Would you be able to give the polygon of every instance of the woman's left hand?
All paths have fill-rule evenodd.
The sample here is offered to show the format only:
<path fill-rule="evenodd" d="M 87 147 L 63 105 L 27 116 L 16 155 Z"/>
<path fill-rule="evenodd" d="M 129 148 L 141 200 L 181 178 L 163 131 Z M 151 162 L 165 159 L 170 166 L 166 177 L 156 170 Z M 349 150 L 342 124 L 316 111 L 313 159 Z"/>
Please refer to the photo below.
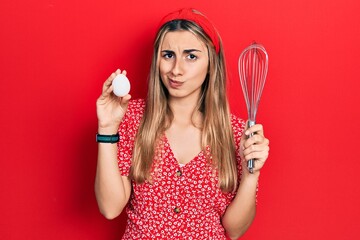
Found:
<path fill-rule="evenodd" d="M 240 142 L 240 154 L 242 161 L 243 174 L 250 173 L 247 170 L 247 163 L 250 159 L 254 159 L 254 164 L 253 173 L 259 173 L 260 169 L 264 166 L 269 154 L 269 141 L 266 137 L 265 139 L 263 127 L 261 124 L 255 124 L 255 125 L 247 129 L 243 135 Z M 254 135 L 248 138 L 252 133 Z"/>

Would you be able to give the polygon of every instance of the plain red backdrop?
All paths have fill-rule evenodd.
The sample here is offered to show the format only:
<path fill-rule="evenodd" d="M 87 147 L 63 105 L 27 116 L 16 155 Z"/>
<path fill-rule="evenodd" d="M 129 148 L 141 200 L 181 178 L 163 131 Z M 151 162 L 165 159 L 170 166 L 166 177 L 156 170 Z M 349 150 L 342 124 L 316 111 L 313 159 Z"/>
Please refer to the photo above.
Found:
<path fill-rule="evenodd" d="M 43 0 L 34 1 L 16 0 L 2 0 L 0 4 L 0 107 L 1 111 L 0 138 L 0 215 L 0 239 L 120 239 L 125 225 L 125 215 L 110 222 L 98 212 L 93 190 L 97 151 L 95 136 L 97 129 L 95 102 L 100 93 L 102 83 L 115 68 L 127 69 L 132 85 L 131 95 L 135 98 L 144 97 L 146 92 L 146 80 L 150 62 L 153 36 L 156 27 L 162 15 L 181 7 L 195 7 L 207 15 L 219 30 L 224 43 L 230 76 L 229 97 L 233 112 L 246 118 L 246 113 L 237 73 L 237 60 L 241 51 L 254 40 L 264 44 L 270 56 L 269 73 L 260 105 L 257 120 L 265 126 L 265 132 L 271 143 L 270 158 L 261 175 L 257 218 L 243 239 L 360 239 L 359 174 L 359 105 L 360 2 L 356 0 L 242 1 L 130 1 L 108 0 L 99 1 Z"/>

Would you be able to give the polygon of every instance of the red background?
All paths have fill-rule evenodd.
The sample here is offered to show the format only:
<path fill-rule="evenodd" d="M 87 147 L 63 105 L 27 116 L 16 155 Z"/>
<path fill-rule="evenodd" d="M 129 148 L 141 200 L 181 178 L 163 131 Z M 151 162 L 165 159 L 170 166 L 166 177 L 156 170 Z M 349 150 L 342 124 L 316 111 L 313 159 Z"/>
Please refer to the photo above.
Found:
<path fill-rule="evenodd" d="M 0 106 L 1 112 L 0 165 L 0 239 L 119 239 L 124 229 L 125 215 L 111 221 L 105 220 L 98 211 L 93 190 L 97 151 L 95 136 L 97 129 L 95 102 L 100 93 L 102 83 L 115 68 L 127 69 L 132 85 L 133 98 L 145 97 L 146 83 L 155 28 L 163 15 L 181 7 L 195 7 L 207 15 L 217 27 L 224 42 L 230 77 L 229 97 L 233 112 L 244 117 L 246 113 L 237 73 L 237 59 L 241 51 L 254 40 L 264 44 L 270 56 L 269 73 L 260 106 L 257 120 L 265 126 L 265 132 L 271 143 L 270 157 L 261 176 L 257 219 L 242 239 L 360 239 L 359 177 L 359 106 L 360 4 L 358 0 L 242 1 L 129 1 L 107 0 L 100 1 L 42 0 L 35 1 L 17 0 L 2 0 L 0 4 Z"/>

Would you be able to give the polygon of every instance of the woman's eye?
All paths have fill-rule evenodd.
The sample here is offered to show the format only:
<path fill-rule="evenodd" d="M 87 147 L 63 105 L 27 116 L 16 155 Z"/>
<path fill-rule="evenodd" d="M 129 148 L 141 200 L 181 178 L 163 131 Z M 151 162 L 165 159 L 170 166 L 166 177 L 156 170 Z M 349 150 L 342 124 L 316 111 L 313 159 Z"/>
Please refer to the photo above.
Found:
<path fill-rule="evenodd" d="M 173 56 L 173 54 L 171 53 L 167 53 L 162 56 L 165 58 L 172 58 Z"/>
<path fill-rule="evenodd" d="M 198 57 L 193 54 L 189 54 L 188 57 L 188 59 L 193 60 L 198 59 L 196 58 Z"/>

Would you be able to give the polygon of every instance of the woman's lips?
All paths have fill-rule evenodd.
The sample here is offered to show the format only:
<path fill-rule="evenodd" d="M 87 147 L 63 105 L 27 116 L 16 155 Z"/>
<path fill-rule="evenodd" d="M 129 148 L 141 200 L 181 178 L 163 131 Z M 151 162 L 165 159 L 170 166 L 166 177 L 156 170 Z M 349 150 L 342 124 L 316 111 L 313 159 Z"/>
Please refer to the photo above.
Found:
<path fill-rule="evenodd" d="M 178 88 L 182 86 L 183 84 L 183 82 L 177 81 L 170 79 L 169 78 L 169 83 L 170 87 L 174 88 Z"/>

